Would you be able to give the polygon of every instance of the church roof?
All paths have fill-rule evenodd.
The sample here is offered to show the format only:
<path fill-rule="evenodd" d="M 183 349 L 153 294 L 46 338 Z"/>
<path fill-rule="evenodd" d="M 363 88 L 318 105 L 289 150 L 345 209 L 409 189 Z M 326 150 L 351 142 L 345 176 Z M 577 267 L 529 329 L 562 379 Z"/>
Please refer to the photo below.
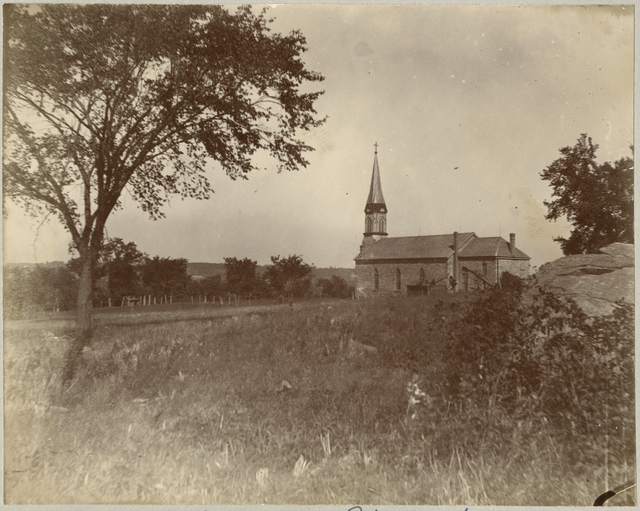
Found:
<path fill-rule="evenodd" d="M 367 201 L 367 205 L 378 204 L 385 204 L 385 201 L 382 192 L 380 174 L 378 163 L 377 152 L 377 147 L 374 158 L 374 163 L 371 183 L 370 190 Z"/>
<path fill-rule="evenodd" d="M 486 257 L 490 256 L 500 258 L 530 259 L 530 257 L 516 247 L 511 247 L 511 244 L 500 237 L 485 237 L 483 238 L 476 238 L 470 241 L 459 253 L 459 258 L 467 258 Z"/>
<path fill-rule="evenodd" d="M 451 234 L 423 236 L 382 238 L 373 244 L 363 247 L 362 252 L 354 259 L 358 261 L 364 261 L 392 259 L 447 259 L 454 254 L 454 237 L 452 232 Z M 488 257 L 526 259 L 531 259 L 525 254 L 514 246 L 512 252 L 510 244 L 500 237 L 479 238 L 472 232 L 458 234 L 459 258 L 480 258 Z"/>
<path fill-rule="evenodd" d="M 375 243 L 364 247 L 363 252 L 355 258 L 358 261 L 384 259 L 407 259 L 446 258 L 450 257 L 453 253 L 453 234 L 440 235 L 405 237 L 382 238 Z M 475 237 L 475 233 L 459 233 L 458 238 L 459 248 L 467 242 L 473 237 Z"/>

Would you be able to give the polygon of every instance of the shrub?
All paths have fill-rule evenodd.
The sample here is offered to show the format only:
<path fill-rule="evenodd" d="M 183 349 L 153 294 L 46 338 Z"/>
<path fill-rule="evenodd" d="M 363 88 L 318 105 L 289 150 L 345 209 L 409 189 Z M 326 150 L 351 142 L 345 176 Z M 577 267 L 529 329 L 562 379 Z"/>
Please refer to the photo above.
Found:
<path fill-rule="evenodd" d="M 336 275 L 332 275 L 330 279 L 319 279 L 318 284 L 322 289 L 322 294 L 326 296 L 337 298 L 350 298 L 354 290 L 353 286 L 350 286 L 345 279 Z"/>
<path fill-rule="evenodd" d="M 506 271 L 501 274 L 500 281 L 500 285 L 503 290 L 510 290 L 514 291 L 519 292 L 523 291 L 525 285 L 525 281 L 521 278 Z"/>
<path fill-rule="evenodd" d="M 445 360 L 449 377 L 446 386 L 447 398 L 462 405 L 472 402 L 479 407 L 497 407 L 515 419 L 540 415 L 569 435 L 606 438 L 609 452 L 618 443 L 617 453 L 632 449 L 634 428 L 633 307 L 627 304 L 617 304 L 613 316 L 588 318 L 574 302 L 561 300 L 550 294 L 531 297 L 519 291 L 500 291 L 496 290 L 469 304 L 452 304 L 453 313 L 444 313 L 441 306 L 437 317 L 447 346 Z"/>

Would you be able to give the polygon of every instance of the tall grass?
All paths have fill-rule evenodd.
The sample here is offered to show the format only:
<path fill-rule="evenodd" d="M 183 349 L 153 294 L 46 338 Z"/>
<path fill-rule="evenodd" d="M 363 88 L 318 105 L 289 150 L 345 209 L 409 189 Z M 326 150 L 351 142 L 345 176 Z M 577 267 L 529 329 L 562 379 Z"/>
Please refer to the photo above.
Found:
<path fill-rule="evenodd" d="M 69 328 L 26 323 L 5 330 L 5 498 L 7 503 L 348 504 L 587 505 L 605 488 L 606 473 L 615 479 L 635 470 L 635 457 L 603 459 L 605 446 L 596 431 L 589 437 L 600 456 L 592 456 L 577 445 L 544 409 L 532 407 L 529 413 L 514 415 L 501 403 L 453 395 L 449 386 L 452 370 L 451 350 L 457 339 L 441 320 L 466 314 L 467 303 L 437 304 L 437 299 L 405 299 L 320 303 L 290 311 L 289 307 L 237 310 L 231 317 L 212 312 L 175 312 L 166 323 L 146 314 L 135 321 L 131 314 L 111 315 L 97 327 L 92 345 L 84 351 L 82 367 L 69 389 L 61 392 L 59 376 Z M 362 344 L 376 349 L 349 349 Z"/>

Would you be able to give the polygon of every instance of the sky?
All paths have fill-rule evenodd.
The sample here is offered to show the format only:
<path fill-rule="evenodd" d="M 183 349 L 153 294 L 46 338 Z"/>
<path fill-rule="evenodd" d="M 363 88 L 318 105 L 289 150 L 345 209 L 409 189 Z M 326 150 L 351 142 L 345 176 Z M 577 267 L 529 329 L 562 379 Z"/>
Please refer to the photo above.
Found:
<path fill-rule="evenodd" d="M 315 106 L 327 123 L 301 137 L 316 150 L 308 155 L 309 166 L 296 172 L 277 174 L 275 161 L 260 162 L 266 169 L 250 174 L 248 181 L 231 181 L 214 162 L 208 174 L 216 193 L 207 201 L 173 199 L 164 210 L 167 218 L 152 222 L 128 196 L 107 223 L 107 235 L 135 242 L 140 250 L 151 256 L 185 258 L 192 262 L 223 262 L 224 257 L 248 258 L 267 265 L 271 256 L 296 254 L 317 267 L 352 268 L 363 237 L 365 208 L 377 142 L 382 187 L 388 210 L 388 235 L 393 237 L 466 232 L 509 239 L 509 233 L 516 233 L 518 247 L 531 257 L 532 268 L 563 256 L 553 237 L 570 235 L 571 226 L 565 221 L 551 222 L 543 219 L 552 190 L 539 174 L 559 156 L 559 148 L 575 145 L 581 133 L 587 133 L 599 147 L 598 162 L 611 161 L 630 155 L 633 135 L 634 6 L 560 6 L 298 5 L 271 5 L 268 16 L 276 17 L 271 30 L 286 33 L 299 28 L 306 38 L 308 50 L 303 57 L 309 69 L 325 75 L 325 81 L 308 89 L 325 91 Z M 69 235 L 56 222 L 30 218 L 9 204 L 3 224 L 3 262 L 41 262 L 69 259 Z"/>

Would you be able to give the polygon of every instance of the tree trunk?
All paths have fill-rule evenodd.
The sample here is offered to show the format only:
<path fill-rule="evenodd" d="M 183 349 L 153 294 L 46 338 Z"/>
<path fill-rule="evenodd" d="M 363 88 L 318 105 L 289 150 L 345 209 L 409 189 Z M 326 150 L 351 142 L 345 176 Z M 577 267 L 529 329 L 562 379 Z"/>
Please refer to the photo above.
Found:
<path fill-rule="evenodd" d="M 80 357 L 83 349 L 90 341 L 92 334 L 92 290 L 93 286 L 92 271 L 92 259 L 90 253 L 81 254 L 81 271 L 78 286 L 77 309 L 77 332 L 69 347 L 65 356 L 62 377 L 62 383 L 63 387 L 69 385 L 75 375 Z"/>

